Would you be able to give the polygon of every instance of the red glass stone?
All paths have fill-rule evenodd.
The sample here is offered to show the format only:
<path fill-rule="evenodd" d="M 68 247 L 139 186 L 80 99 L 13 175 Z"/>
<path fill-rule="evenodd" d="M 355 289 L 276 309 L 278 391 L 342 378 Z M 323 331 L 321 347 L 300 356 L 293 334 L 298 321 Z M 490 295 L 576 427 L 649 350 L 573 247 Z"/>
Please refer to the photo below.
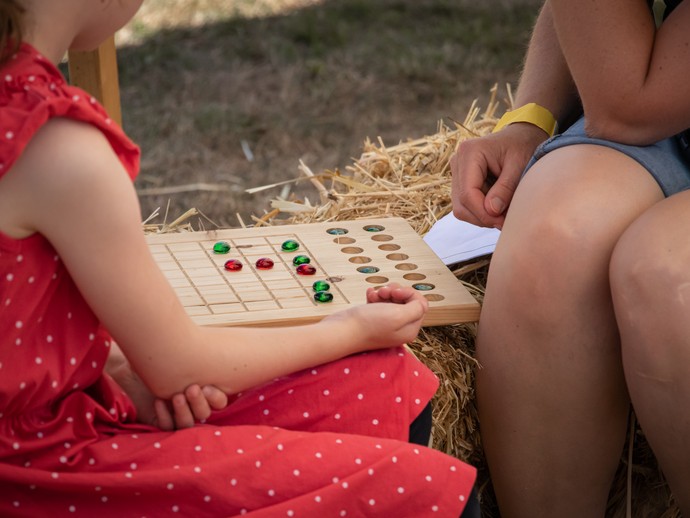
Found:
<path fill-rule="evenodd" d="M 256 261 L 256 268 L 262 270 L 268 270 L 274 267 L 274 261 L 268 258 L 261 258 Z"/>
<path fill-rule="evenodd" d="M 230 259 L 224 263 L 224 268 L 229 271 L 240 271 L 243 267 L 242 263 L 238 260 L 234 259 Z"/>
<path fill-rule="evenodd" d="M 303 264 L 299 266 L 298 266 L 296 270 L 298 274 L 303 275 L 314 275 L 316 272 L 316 268 L 313 266 L 309 264 Z"/>

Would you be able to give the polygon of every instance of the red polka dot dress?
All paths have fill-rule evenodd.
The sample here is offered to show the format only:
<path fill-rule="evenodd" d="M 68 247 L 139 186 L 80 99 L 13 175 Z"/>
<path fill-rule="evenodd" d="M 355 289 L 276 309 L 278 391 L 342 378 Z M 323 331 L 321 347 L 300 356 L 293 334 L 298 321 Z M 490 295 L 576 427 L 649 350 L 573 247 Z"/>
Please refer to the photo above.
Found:
<path fill-rule="evenodd" d="M 285 377 L 232 397 L 229 406 L 193 428 L 168 433 L 137 423 L 132 402 L 103 370 L 111 340 L 83 299 L 51 244 L 39 234 L 18 241 L 0 234 L 0 516 L 199 517 L 251 516 L 256 517 L 459 517 L 473 485 L 475 469 L 435 450 L 407 443 L 409 425 L 432 397 L 438 382 L 431 372 L 402 348 L 354 356 Z M 38 129 L 51 117 L 66 117 L 92 124 L 103 132 L 133 179 L 138 169 L 139 152 L 90 95 L 66 84 L 56 67 L 27 45 L 0 70 L 0 180 Z"/>

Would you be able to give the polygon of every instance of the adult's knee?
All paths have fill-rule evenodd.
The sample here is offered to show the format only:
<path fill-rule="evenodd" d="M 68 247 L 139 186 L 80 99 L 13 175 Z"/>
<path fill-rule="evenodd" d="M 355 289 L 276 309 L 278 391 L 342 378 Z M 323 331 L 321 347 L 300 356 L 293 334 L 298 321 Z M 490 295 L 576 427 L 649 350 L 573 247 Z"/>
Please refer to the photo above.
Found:
<path fill-rule="evenodd" d="M 501 275 L 494 276 L 513 289 L 530 297 L 534 303 L 551 305 L 554 297 L 560 297 L 592 280 L 592 274 L 596 271 L 605 272 L 608 265 L 608 255 L 603 250 L 608 244 L 584 221 L 575 216 L 569 217 L 555 211 L 551 214 L 540 215 L 520 226 L 513 226 L 503 232 L 510 232 L 501 236 L 501 242 L 492 260 L 492 270 L 502 271 Z M 599 281 L 602 275 L 597 275 Z"/>
<path fill-rule="evenodd" d="M 673 365 L 677 356 L 685 346 L 687 339 L 684 334 L 687 309 L 690 305 L 690 271 L 687 265 L 688 255 L 684 253 L 672 253 L 663 244 L 663 236 L 659 236 L 660 230 L 646 229 L 636 229 L 631 235 L 625 234 L 614 250 L 610 266 L 610 283 L 614 309 L 621 333 L 621 348 L 626 362 L 637 372 L 647 372 L 651 375 L 658 368 Z"/>
<path fill-rule="evenodd" d="M 667 249 L 647 240 L 638 232 L 634 240 L 625 235 L 617 245 L 612 255 L 609 271 L 611 289 L 617 316 L 623 325 L 636 322 L 641 326 L 646 321 L 657 321 L 671 310 L 679 306 L 690 306 L 690 271 L 687 264 L 688 256 L 669 253 Z"/>

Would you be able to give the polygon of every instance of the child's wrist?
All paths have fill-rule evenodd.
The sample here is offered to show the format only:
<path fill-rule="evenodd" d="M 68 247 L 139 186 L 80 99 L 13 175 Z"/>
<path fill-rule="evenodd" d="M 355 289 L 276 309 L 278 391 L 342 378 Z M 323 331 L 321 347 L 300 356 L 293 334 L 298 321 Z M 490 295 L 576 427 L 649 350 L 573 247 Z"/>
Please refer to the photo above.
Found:
<path fill-rule="evenodd" d="M 499 120 L 493 130 L 493 134 L 499 131 L 504 127 L 514 123 L 521 122 L 530 124 L 539 128 L 545 132 L 550 138 L 557 130 L 557 121 L 551 112 L 546 108 L 535 103 L 528 103 L 516 109 L 506 112 Z"/>
<path fill-rule="evenodd" d="M 352 315 L 353 311 L 350 309 L 340 311 L 324 319 L 317 323 L 314 332 L 328 341 L 330 350 L 335 352 L 340 357 L 342 357 L 361 352 L 366 341 L 361 325 L 357 318 Z"/>

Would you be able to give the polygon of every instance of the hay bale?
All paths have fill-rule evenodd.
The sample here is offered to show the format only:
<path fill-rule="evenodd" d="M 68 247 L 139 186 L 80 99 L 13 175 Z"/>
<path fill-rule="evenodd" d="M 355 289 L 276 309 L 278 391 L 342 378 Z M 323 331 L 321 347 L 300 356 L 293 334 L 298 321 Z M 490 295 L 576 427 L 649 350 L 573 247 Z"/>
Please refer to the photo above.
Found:
<path fill-rule="evenodd" d="M 404 217 L 420 235 L 424 235 L 435 222 L 451 210 L 449 161 L 460 141 L 490 133 L 497 120 L 494 115 L 498 106 L 495 86 L 488 107 L 482 114 L 474 103 L 463 123 L 456 122 L 451 126 L 440 122 L 436 134 L 387 147 L 380 139 L 375 143 L 365 140 L 362 155 L 342 172 L 335 170 L 327 170 L 316 174 L 301 162 L 299 168 L 301 181 L 309 180 L 314 186 L 320 201 L 313 205 L 309 199 L 275 199 L 271 204 L 272 210 L 253 222 L 257 225 L 275 225 L 332 221 L 391 216 Z M 478 487 L 485 517 L 499 517 L 481 447 L 474 397 L 474 373 L 478 365 L 474 357 L 475 323 L 423 328 L 417 340 L 409 345 L 413 352 L 440 378 L 440 388 L 434 400 L 433 444 L 435 448 L 477 466 L 479 473 Z M 632 425 L 628 441 L 629 451 L 623 454 L 610 495 L 607 516 L 619 518 L 627 516 L 644 517 L 681 518 L 639 425 Z M 483 258 L 456 266 L 453 270 L 481 303 L 489 260 Z M 507 105 L 512 105 L 509 91 Z"/>

